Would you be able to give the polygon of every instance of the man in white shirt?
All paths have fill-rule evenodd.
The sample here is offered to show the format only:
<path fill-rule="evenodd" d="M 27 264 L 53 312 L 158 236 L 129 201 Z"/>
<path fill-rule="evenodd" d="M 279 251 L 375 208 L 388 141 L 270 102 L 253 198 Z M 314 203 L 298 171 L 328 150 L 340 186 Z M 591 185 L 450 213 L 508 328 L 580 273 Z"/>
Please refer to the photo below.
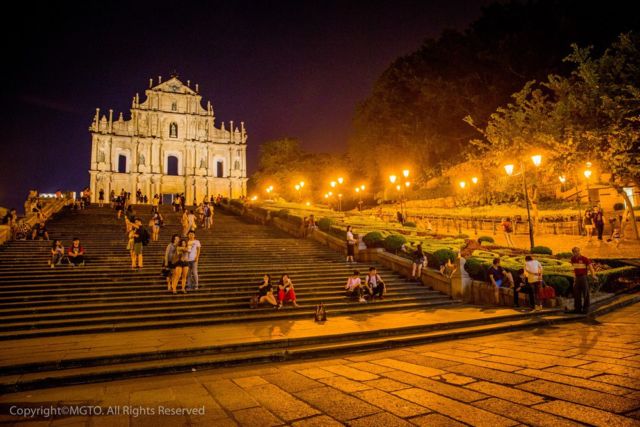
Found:
<path fill-rule="evenodd" d="M 531 287 L 533 291 L 534 301 L 534 310 L 541 310 L 542 308 L 538 300 L 538 296 L 540 289 L 542 285 L 542 280 L 543 268 L 540 262 L 534 259 L 530 254 L 525 257 L 525 265 L 524 272 L 528 283 Z"/>
<path fill-rule="evenodd" d="M 198 274 L 198 262 L 201 250 L 201 245 L 200 241 L 195 238 L 195 231 L 189 231 L 188 236 L 187 249 L 188 247 L 188 253 L 189 273 L 187 281 L 187 285 L 189 289 L 198 289 L 198 283 L 199 279 Z"/>

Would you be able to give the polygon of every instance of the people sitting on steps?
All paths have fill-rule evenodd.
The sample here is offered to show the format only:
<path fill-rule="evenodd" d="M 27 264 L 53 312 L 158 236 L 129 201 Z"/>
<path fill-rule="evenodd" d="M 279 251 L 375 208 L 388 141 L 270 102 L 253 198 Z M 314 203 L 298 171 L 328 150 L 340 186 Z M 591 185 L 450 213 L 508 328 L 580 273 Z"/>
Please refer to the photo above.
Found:
<path fill-rule="evenodd" d="M 263 304 L 267 303 L 276 308 L 279 305 L 273 293 L 273 288 L 271 282 L 271 278 L 269 274 L 265 274 L 261 283 L 258 288 L 258 297 L 257 304 Z"/>
<path fill-rule="evenodd" d="M 69 261 L 72 266 L 85 266 L 85 251 L 80 243 L 80 239 L 74 236 L 72 243 L 67 252 L 67 256 Z"/>
<path fill-rule="evenodd" d="M 380 299 L 384 299 L 384 295 L 386 291 L 386 286 L 384 282 L 378 273 L 376 268 L 372 266 L 369 270 L 368 274 L 366 278 L 366 286 L 364 290 L 369 296 L 370 294 L 372 301 L 376 296 Z"/>
<path fill-rule="evenodd" d="M 49 236 L 47 228 L 44 220 L 42 218 L 34 227 L 32 231 L 31 236 L 32 240 L 49 240 Z"/>
<path fill-rule="evenodd" d="M 278 303 L 279 301 L 278 309 L 282 309 L 284 302 L 291 301 L 294 307 L 298 307 L 294 286 L 291 280 L 287 274 L 283 274 L 278 284 Z"/>
<path fill-rule="evenodd" d="M 360 303 L 366 303 L 366 299 L 364 297 L 364 293 L 365 293 L 360 276 L 360 272 L 356 269 L 350 277 L 349 277 L 345 286 L 346 295 L 350 298 L 357 298 Z"/>
<path fill-rule="evenodd" d="M 68 263 L 68 259 L 65 255 L 64 247 L 61 241 L 56 239 L 53 243 L 50 251 L 51 255 L 50 264 L 51 268 L 55 268 L 55 265 L 60 265 L 65 258 Z"/>

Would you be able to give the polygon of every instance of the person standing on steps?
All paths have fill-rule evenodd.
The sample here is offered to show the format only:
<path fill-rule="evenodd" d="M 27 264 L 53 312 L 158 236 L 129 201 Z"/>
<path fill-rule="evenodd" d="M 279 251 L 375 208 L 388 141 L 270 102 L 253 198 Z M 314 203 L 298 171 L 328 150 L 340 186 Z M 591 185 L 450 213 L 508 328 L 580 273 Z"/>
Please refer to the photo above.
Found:
<path fill-rule="evenodd" d="M 189 271 L 189 264 L 188 260 L 189 256 L 189 252 L 186 239 L 180 239 L 180 240 L 173 258 L 173 263 L 175 266 L 175 270 L 173 275 L 172 290 L 175 295 L 176 293 L 178 280 L 181 280 L 182 286 L 181 284 L 182 293 L 187 293 L 186 286 L 187 278 Z"/>
<path fill-rule="evenodd" d="M 355 241 L 354 235 L 352 231 L 352 226 L 348 225 L 346 231 L 346 237 L 347 253 L 346 262 L 354 262 L 354 258 L 356 239 Z"/>
<path fill-rule="evenodd" d="M 416 250 L 412 256 L 413 260 L 411 280 L 413 281 L 420 282 L 421 278 L 422 270 L 427 259 L 425 254 L 423 251 L 422 244 L 418 244 Z"/>
<path fill-rule="evenodd" d="M 525 257 L 525 265 L 524 269 L 528 284 L 532 289 L 534 297 L 534 310 L 541 310 L 542 308 L 539 302 L 539 295 L 540 289 L 542 285 L 543 275 L 543 268 L 541 263 L 533 258 L 530 254 Z"/>
<path fill-rule="evenodd" d="M 272 289 L 271 278 L 269 274 L 265 274 L 263 277 L 263 282 L 259 285 L 258 290 L 258 304 L 268 303 L 274 307 L 278 307 L 278 302 L 273 294 Z"/>
<path fill-rule="evenodd" d="M 213 212 L 211 207 L 207 201 L 205 201 L 203 206 L 204 228 L 205 230 L 209 230 L 211 228 Z"/>
<path fill-rule="evenodd" d="M 588 273 L 591 273 L 592 278 L 596 281 L 598 280 L 592 261 L 588 258 L 582 255 L 579 247 L 575 247 L 571 249 L 573 255 L 570 261 L 574 271 L 574 282 L 573 286 L 574 304 L 574 312 L 577 313 L 588 314 L 590 303 L 590 291 L 587 279 Z"/>
<path fill-rule="evenodd" d="M 158 194 L 154 194 L 153 198 L 152 199 L 152 211 L 154 211 L 158 212 L 159 202 L 160 204 L 160 199 Z"/>
<path fill-rule="evenodd" d="M 98 195 L 99 195 L 98 200 L 99 198 L 99 207 L 103 207 L 104 201 L 104 190 L 102 189 L 100 189 Z"/>
<path fill-rule="evenodd" d="M 584 221 L 583 221 L 586 232 L 588 238 L 588 242 L 591 242 L 593 235 L 594 226 L 593 219 L 593 213 L 591 209 L 592 208 L 590 208 L 585 211 L 584 217 Z"/>
<path fill-rule="evenodd" d="M 140 218 L 135 218 L 132 225 L 133 237 L 133 245 L 131 253 L 132 269 L 139 269 L 143 268 L 143 246 L 147 245 L 150 237 L 148 231 L 144 227 Z"/>
<path fill-rule="evenodd" d="M 595 207 L 594 217 L 593 218 L 598 240 L 600 244 L 603 242 L 603 235 L 605 223 L 605 217 L 602 208 L 598 207 Z"/>
<path fill-rule="evenodd" d="M 153 214 L 149 224 L 152 230 L 152 241 L 158 241 L 159 237 L 159 234 L 162 222 L 162 215 L 156 210 Z"/>
<path fill-rule="evenodd" d="M 196 291 L 198 288 L 199 281 L 198 272 L 198 263 L 201 251 L 201 245 L 200 241 L 196 239 L 195 232 L 190 230 L 188 233 L 188 240 L 187 244 L 188 250 L 188 266 L 189 270 L 188 281 L 187 285 L 189 290 L 195 289 Z"/>
<path fill-rule="evenodd" d="M 294 307 L 298 307 L 294 286 L 291 280 L 287 274 L 283 274 L 278 284 L 278 303 L 279 301 L 278 309 L 281 309 L 284 303 L 284 302 L 291 301 Z"/>
<path fill-rule="evenodd" d="M 169 275 L 166 276 L 167 282 L 168 291 L 173 291 L 175 293 L 176 286 L 173 286 L 174 278 L 176 274 L 176 268 L 179 263 L 180 258 L 177 254 L 177 250 L 179 246 L 180 242 L 180 237 L 178 234 L 174 234 L 171 239 L 170 243 L 166 246 L 163 262 L 163 266 L 169 270 Z M 180 275 L 181 273 L 181 266 L 180 268 Z M 176 284 L 177 286 L 177 279 Z"/>
<path fill-rule="evenodd" d="M 384 299 L 384 295 L 386 290 L 386 286 L 384 282 L 378 273 L 376 267 L 370 267 L 369 272 L 366 278 L 366 287 L 365 291 L 371 296 L 372 300 L 377 296 L 381 299 Z"/>
<path fill-rule="evenodd" d="M 74 237 L 72 243 L 72 244 L 67 253 L 67 256 L 71 265 L 73 266 L 84 265 L 85 263 L 85 249 L 81 246 L 79 238 Z"/>

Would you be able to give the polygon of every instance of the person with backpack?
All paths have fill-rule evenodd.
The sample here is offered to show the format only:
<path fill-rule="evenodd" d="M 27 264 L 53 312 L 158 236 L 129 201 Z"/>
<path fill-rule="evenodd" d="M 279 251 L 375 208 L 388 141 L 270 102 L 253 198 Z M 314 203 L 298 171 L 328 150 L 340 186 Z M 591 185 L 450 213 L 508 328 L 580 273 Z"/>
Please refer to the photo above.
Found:
<path fill-rule="evenodd" d="M 140 218 L 135 218 L 132 224 L 133 238 L 133 245 L 130 252 L 132 264 L 131 269 L 138 269 L 143 268 L 143 246 L 149 245 L 150 236 L 148 232 L 144 227 Z"/>

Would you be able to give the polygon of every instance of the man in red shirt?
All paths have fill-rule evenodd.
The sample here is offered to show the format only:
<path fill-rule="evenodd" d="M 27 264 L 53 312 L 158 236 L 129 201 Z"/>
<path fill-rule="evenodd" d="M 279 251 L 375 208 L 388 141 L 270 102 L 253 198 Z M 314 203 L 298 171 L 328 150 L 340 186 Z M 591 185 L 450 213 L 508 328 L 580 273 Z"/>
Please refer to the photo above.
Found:
<path fill-rule="evenodd" d="M 580 248 L 574 247 L 572 250 L 573 256 L 571 259 L 571 263 L 573 267 L 575 276 L 573 288 L 575 313 L 588 313 L 590 302 L 589 285 L 587 281 L 587 275 L 589 271 L 594 279 L 594 280 L 598 280 L 591 260 L 586 257 L 581 255 Z"/>

